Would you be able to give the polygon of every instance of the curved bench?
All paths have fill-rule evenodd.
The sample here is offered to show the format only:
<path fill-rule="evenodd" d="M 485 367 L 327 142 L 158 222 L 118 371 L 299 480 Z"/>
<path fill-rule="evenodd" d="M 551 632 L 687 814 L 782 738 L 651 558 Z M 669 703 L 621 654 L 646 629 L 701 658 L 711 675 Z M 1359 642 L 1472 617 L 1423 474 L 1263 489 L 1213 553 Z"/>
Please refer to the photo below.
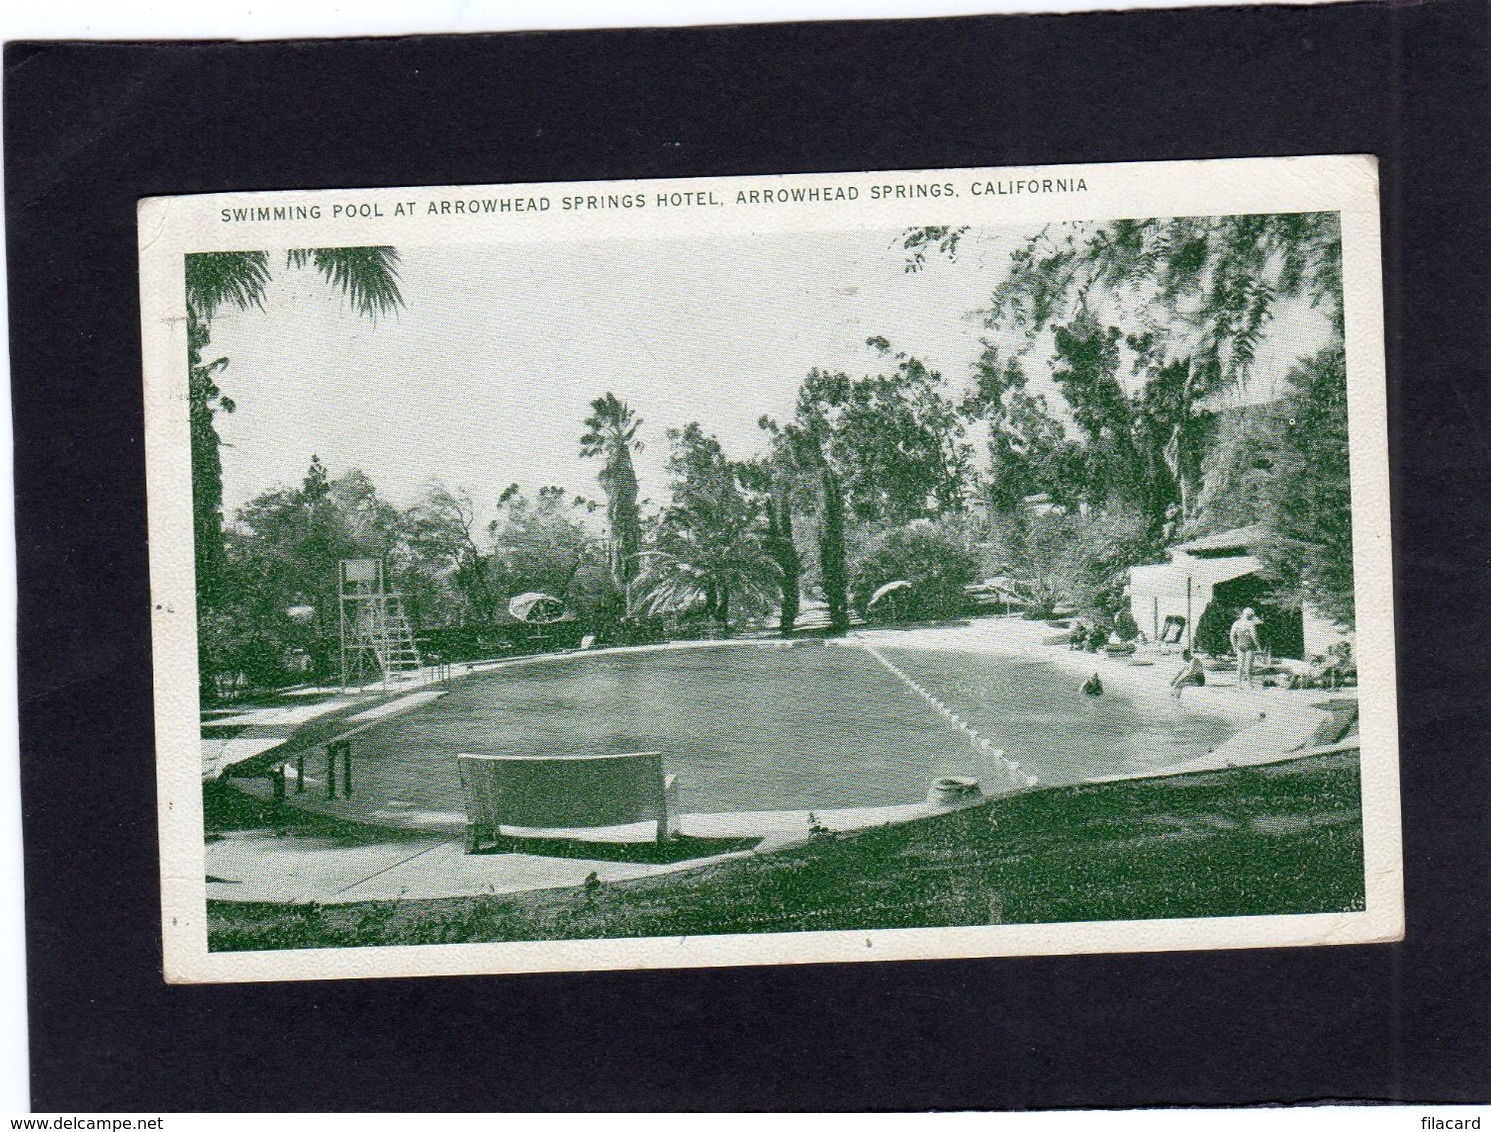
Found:
<path fill-rule="evenodd" d="M 664 773 L 660 752 L 561 756 L 459 754 L 458 762 L 467 811 L 466 852 L 501 842 L 503 825 L 532 829 L 560 830 L 617 826 L 648 820 L 657 822 L 657 841 L 664 842 L 677 834 L 677 778 Z"/>

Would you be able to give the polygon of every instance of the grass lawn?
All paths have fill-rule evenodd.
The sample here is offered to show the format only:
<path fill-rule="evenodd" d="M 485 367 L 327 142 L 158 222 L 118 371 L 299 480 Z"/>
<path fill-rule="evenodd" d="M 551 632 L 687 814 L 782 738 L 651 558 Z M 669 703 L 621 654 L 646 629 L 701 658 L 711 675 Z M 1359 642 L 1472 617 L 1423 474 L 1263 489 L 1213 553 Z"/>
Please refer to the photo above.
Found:
<path fill-rule="evenodd" d="M 794 849 L 672 876 L 512 895 L 330 906 L 209 903 L 209 948 L 214 951 L 612 937 L 632 937 L 1325 912 L 1362 909 L 1365 900 L 1358 757 L 1345 752 L 1270 766 L 1213 771 L 1167 778 L 1050 788 L 1002 798 L 983 806 L 916 823 L 821 838 Z"/>

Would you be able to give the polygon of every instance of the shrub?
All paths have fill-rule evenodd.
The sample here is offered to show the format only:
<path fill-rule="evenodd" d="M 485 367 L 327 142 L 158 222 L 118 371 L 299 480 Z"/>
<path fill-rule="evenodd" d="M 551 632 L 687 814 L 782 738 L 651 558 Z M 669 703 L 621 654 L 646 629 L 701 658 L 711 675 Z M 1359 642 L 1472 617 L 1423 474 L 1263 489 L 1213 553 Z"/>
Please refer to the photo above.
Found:
<path fill-rule="evenodd" d="M 964 588 L 975 580 L 977 564 L 973 551 L 956 531 L 922 520 L 888 530 L 874 540 L 856 566 L 853 586 L 859 608 L 868 616 L 889 619 L 926 619 L 956 616 L 964 606 Z M 883 585 L 901 579 L 911 584 L 882 599 L 874 608 L 867 608 L 872 595 Z"/>
<path fill-rule="evenodd" d="M 1116 506 L 1105 511 L 1081 512 L 1018 513 L 994 518 L 985 533 L 985 543 L 996 549 L 999 561 L 1029 597 L 1028 616 L 1043 619 L 1068 606 L 1107 633 L 1116 630 L 1125 640 L 1137 635 L 1137 628 L 1126 614 L 1129 567 L 1163 557 L 1145 527 L 1143 517 L 1131 509 Z"/>

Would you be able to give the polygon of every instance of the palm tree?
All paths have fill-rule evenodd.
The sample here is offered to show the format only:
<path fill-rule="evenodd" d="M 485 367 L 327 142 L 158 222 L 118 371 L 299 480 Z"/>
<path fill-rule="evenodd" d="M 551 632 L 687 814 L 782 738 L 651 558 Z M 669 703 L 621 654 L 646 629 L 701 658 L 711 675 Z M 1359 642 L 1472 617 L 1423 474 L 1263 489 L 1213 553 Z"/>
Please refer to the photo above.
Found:
<path fill-rule="evenodd" d="M 727 635 L 732 603 L 743 601 L 751 605 L 768 605 L 777 594 L 780 584 L 778 566 L 762 542 L 750 531 L 740 530 L 709 541 L 683 538 L 669 539 L 670 548 L 645 551 L 641 557 L 645 564 L 638 579 L 640 608 L 648 615 L 679 614 L 700 607 L 708 620 L 719 623 Z"/>
<path fill-rule="evenodd" d="M 607 497 L 607 517 L 615 550 L 612 569 L 616 584 L 624 593 L 638 572 L 637 557 L 641 545 L 642 528 L 638 494 L 638 483 L 631 457 L 632 451 L 643 447 L 635 438 L 641 422 L 623 401 L 610 392 L 591 403 L 592 414 L 583 422 L 587 430 L 580 439 L 581 455 L 587 458 L 601 456 L 603 463 L 597 480 Z"/>
<path fill-rule="evenodd" d="M 398 252 L 390 246 L 337 248 L 293 249 L 286 253 L 286 267 L 304 268 L 309 263 L 326 281 L 348 298 L 356 312 L 373 320 L 393 312 L 404 303 L 398 284 Z M 209 323 L 219 308 L 226 303 L 244 311 L 254 306 L 262 310 L 264 293 L 271 276 L 267 251 L 188 254 L 185 259 L 187 313 Z"/>
<path fill-rule="evenodd" d="M 211 320 L 224 304 L 242 310 L 263 309 L 264 292 L 271 277 L 269 253 L 262 251 L 187 254 L 185 258 L 185 288 L 188 324 L 189 395 L 195 546 L 199 597 L 209 604 L 219 587 L 223 555 L 220 438 L 214 423 L 216 412 L 234 412 L 235 402 L 223 396 L 214 377 L 229 364 L 225 357 L 203 364 L 202 353 L 209 343 Z M 398 282 L 398 253 L 393 247 L 293 249 L 286 253 L 286 268 L 313 267 L 331 286 L 345 295 L 357 313 L 374 321 L 404 305 Z"/>

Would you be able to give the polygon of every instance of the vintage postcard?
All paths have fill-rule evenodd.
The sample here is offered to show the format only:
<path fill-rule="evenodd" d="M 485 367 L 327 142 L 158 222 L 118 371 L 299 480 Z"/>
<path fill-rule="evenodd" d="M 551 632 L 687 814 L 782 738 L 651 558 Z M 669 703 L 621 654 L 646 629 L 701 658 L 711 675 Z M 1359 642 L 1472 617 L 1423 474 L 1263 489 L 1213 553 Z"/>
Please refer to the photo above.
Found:
<path fill-rule="evenodd" d="M 187 982 L 847 961 L 1372 942 L 1402 938 L 1402 905 L 1378 188 L 1373 157 L 1339 157 L 247 194 L 146 199 L 139 207 L 166 978 Z"/>

